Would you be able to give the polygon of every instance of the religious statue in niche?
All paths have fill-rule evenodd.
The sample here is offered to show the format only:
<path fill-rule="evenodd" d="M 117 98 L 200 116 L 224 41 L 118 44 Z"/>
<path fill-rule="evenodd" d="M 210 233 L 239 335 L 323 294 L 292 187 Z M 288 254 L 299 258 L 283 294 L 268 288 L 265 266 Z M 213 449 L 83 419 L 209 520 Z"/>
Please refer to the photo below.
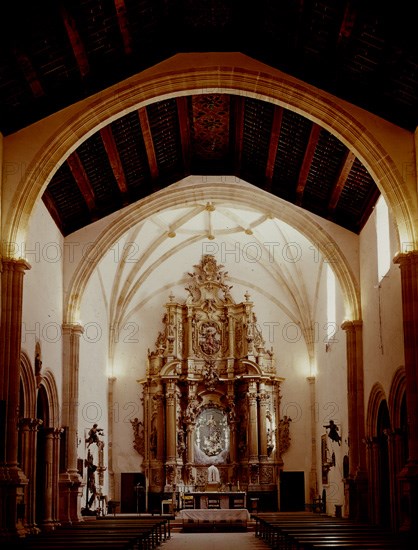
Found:
<path fill-rule="evenodd" d="M 196 422 L 195 443 L 195 453 L 197 462 L 205 464 L 212 463 L 222 463 L 226 462 L 229 450 L 229 427 L 227 421 L 226 413 L 218 409 L 207 409 L 200 414 Z"/>
<path fill-rule="evenodd" d="M 214 361 L 210 361 L 206 363 L 202 373 L 204 378 L 204 382 L 206 387 L 209 391 L 214 391 L 216 387 L 219 378 Z"/>

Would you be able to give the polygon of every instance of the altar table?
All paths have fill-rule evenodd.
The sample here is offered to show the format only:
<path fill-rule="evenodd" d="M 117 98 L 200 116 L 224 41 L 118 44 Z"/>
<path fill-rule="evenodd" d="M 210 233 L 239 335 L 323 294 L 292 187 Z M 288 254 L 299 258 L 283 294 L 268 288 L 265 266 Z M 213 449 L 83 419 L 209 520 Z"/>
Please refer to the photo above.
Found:
<path fill-rule="evenodd" d="M 213 492 L 205 491 L 203 492 L 196 492 L 184 493 L 184 497 L 193 497 L 193 508 L 198 509 L 208 509 L 208 499 L 213 498 L 219 499 L 221 509 L 228 509 L 237 508 L 237 502 L 243 503 L 238 507 L 242 508 L 246 508 L 246 492 Z"/>
<path fill-rule="evenodd" d="M 247 530 L 247 521 L 251 518 L 247 509 L 209 509 L 187 510 L 183 509 L 178 513 L 178 518 L 182 520 L 184 530 L 228 530 L 232 529 L 239 530 Z"/>

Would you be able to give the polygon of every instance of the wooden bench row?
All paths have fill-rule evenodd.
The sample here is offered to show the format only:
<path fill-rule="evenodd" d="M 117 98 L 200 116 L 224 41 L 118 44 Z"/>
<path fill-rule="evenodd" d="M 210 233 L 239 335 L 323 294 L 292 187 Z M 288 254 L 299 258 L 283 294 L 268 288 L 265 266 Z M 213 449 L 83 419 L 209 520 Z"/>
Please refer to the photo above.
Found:
<path fill-rule="evenodd" d="M 170 537 L 169 519 L 143 519 L 139 518 L 119 520 L 112 519 L 87 521 L 70 527 L 60 527 L 54 531 L 29 536 L 9 544 L 10 550 L 16 548 L 40 550 L 62 550 L 66 549 L 81 550 L 96 548 L 123 550 L 152 550 Z"/>
<path fill-rule="evenodd" d="M 407 537 L 373 525 L 354 522 L 346 519 L 321 516 L 311 513 L 279 513 L 268 513 L 252 514 L 253 518 L 256 522 L 256 536 L 263 540 L 269 547 L 275 550 L 325 550 L 329 548 L 349 550 L 408 550 L 416 547 Z"/>

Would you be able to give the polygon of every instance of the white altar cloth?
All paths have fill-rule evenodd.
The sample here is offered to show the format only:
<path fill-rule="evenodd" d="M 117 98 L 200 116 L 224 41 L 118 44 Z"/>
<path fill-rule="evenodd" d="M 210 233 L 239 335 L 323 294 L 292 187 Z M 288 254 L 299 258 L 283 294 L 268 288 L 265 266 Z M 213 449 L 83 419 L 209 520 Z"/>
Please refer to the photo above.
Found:
<path fill-rule="evenodd" d="M 179 512 L 178 517 L 183 520 L 191 519 L 195 521 L 203 521 L 207 520 L 212 521 L 222 521 L 220 520 L 235 521 L 240 520 L 245 522 L 250 520 L 250 515 L 247 509 L 193 509 L 195 510 L 188 509 L 184 509 Z"/>

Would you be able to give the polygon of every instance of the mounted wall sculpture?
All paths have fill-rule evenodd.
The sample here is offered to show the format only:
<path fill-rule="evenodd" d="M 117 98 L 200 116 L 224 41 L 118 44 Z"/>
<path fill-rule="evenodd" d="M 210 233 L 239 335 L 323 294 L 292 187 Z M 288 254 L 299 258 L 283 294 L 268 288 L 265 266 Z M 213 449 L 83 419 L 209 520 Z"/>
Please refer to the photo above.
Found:
<path fill-rule="evenodd" d="M 163 319 L 164 329 L 158 336 L 155 351 L 149 351 L 146 378 L 142 380 L 144 412 L 140 433 L 135 425 L 135 447 L 143 456 L 143 468 L 147 478 L 150 493 L 190 490 L 203 490 L 208 482 L 208 467 L 214 463 L 219 471 L 221 488 L 236 487 L 246 491 L 277 493 L 279 473 L 283 466 L 282 454 L 290 445 L 289 433 L 281 444 L 280 389 L 283 378 L 277 377 L 273 352 L 266 349 L 248 292 L 243 303 L 235 303 L 231 295 L 231 287 L 227 282 L 227 274 L 211 255 L 205 255 L 190 275 L 190 282 L 186 288 L 188 295 L 184 302 L 179 304 L 171 294 Z"/>

